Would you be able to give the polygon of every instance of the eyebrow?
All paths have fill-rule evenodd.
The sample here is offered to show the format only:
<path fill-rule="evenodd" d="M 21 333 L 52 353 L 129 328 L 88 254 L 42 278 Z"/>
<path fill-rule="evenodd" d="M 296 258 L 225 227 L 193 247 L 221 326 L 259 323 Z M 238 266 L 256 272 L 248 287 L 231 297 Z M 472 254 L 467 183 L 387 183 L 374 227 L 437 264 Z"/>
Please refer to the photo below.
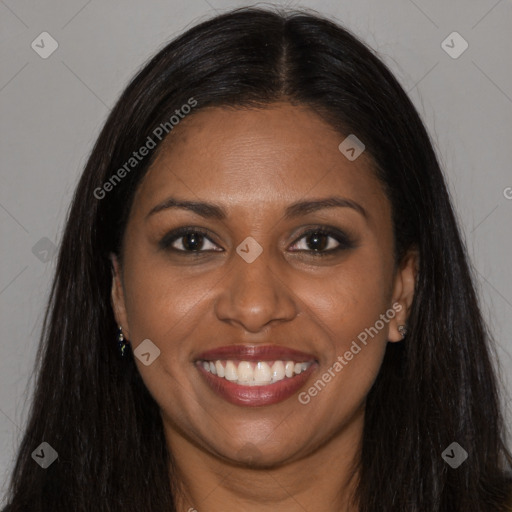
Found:
<path fill-rule="evenodd" d="M 358 203 L 349 199 L 335 196 L 314 200 L 299 201 L 291 204 L 285 210 L 284 219 L 287 220 L 302 216 L 322 209 L 338 207 L 350 208 L 358 212 L 366 219 L 368 219 L 367 211 Z M 219 220 L 223 220 L 227 218 L 227 214 L 225 210 L 222 206 L 212 203 L 196 201 L 182 200 L 174 197 L 170 197 L 151 209 L 146 218 L 162 211 L 174 208 L 179 208 L 188 210 L 193 212 L 204 218 L 211 218 Z"/>

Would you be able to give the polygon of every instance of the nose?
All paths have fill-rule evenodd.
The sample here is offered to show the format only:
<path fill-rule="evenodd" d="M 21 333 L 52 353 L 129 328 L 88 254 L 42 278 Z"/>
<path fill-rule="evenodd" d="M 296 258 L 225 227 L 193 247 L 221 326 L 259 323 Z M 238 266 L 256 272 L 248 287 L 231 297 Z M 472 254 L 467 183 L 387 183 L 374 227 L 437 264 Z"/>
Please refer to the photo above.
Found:
<path fill-rule="evenodd" d="M 236 255 L 232 268 L 222 283 L 222 290 L 215 304 L 215 312 L 219 320 L 240 325 L 246 330 L 252 333 L 258 332 L 273 322 L 289 321 L 297 316 L 298 308 L 290 283 L 286 283 L 286 277 L 272 266 L 266 250 L 252 263 L 248 263 Z"/>

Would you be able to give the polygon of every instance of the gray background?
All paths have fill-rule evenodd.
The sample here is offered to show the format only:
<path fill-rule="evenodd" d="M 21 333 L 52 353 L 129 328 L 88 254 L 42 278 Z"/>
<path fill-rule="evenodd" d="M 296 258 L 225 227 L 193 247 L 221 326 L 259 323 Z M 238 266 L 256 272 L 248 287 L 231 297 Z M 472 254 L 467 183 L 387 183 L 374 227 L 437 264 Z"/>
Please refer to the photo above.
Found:
<path fill-rule="evenodd" d="M 0 218 L 1 236 L 0 301 L 2 334 L 0 343 L 0 495 L 10 469 L 27 413 L 32 384 L 31 372 L 42 323 L 44 308 L 55 264 L 52 248 L 59 244 L 66 213 L 74 187 L 101 126 L 121 91 L 140 66 L 168 41 L 192 25 L 226 9 L 249 4 L 225 0 L 150 1 L 92 0 L 52 1 L 0 0 L 0 108 L 1 130 Z M 485 315 L 493 328 L 505 386 L 504 401 L 510 414 L 512 383 L 512 274 L 510 270 L 512 203 L 512 70 L 512 4 L 510 0 L 428 0 L 357 0 L 353 1 L 327 0 L 312 2 L 277 2 L 281 5 L 312 7 L 347 26 L 379 52 L 409 93 L 427 125 L 444 168 L 478 280 Z M 52 55 L 43 60 L 30 45 L 46 30 L 60 45 Z M 455 30 L 470 44 L 462 55 L 454 60 L 440 45 Z M 460 49 L 458 41 L 449 44 Z"/>

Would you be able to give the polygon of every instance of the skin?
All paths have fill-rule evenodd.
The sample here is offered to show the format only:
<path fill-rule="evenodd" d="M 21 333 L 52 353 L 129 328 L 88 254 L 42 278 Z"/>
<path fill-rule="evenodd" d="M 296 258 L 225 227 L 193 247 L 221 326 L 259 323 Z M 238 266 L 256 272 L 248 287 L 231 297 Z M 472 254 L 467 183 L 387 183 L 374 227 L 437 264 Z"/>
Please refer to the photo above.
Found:
<path fill-rule="evenodd" d="M 173 131 L 137 190 L 125 232 L 122 265 L 113 254 L 114 274 L 112 298 L 116 319 L 134 348 L 148 337 L 162 352 L 149 367 L 134 359 L 148 389 L 160 407 L 168 446 L 175 459 L 182 496 L 178 504 L 178 511 L 218 512 L 233 509 L 248 511 L 356 511 L 349 499 L 358 477 L 350 472 L 360 447 L 366 397 L 379 371 L 387 343 L 403 340 L 396 327 L 406 323 L 412 301 L 418 263 L 417 253 L 411 251 L 398 265 L 394 260 L 391 205 L 372 170 L 372 162 L 366 153 L 350 162 L 337 148 L 344 138 L 310 110 L 280 102 L 264 109 L 204 109 L 183 120 Z M 344 354 L 362 331 L 371 326 L 397 302 L 403 309 L 305 406 L 295 396 L 272 406 L 249 408 L 230 404 L 209 389 L 193 363 L 204 350 L 231 344 L 278 344 L 313 354 L 320 364 L 302 391 L 306 390 Z M 330 225 L 352 236 L 356 246 L 323 257 L 312 254 L 316 241 L 302 235 L 308 228 Z M 184 225 L 208 229 L 212 236 L 199 243 L 201 255 L 159 248 L 159 241 L 170 231 Z M 365 209 L 367 217 L 350 207 L 327 208 L 285 220 L 284 209 L 294 201 L 324 198 L 335 195 L 355 201 Z M 226 219 L 204 218 L 186 209 L 166 209 L 147 217 L 150 210 L 169 197 L 217 203 L 226 210 Z M 250 235 L 264 248 L 260 256 L 249 264 L 235 252 L 238 245 Z M 340 244 L 330 236 L 320 240 L 324 252 Z M 184 238 L 177 238 L 171 245 L 184 251 Z"/>

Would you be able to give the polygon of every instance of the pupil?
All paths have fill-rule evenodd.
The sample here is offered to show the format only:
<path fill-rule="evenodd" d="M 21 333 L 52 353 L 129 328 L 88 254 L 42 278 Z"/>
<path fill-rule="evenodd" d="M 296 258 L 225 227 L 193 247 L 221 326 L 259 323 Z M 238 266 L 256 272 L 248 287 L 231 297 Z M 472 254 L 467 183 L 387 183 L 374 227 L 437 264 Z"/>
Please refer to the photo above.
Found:
<path fill-rule="evenodd" d="M 323 250 L 327 246 L 326 241 L 327 236 L 321 233 L 316 233 L 311 235 L 307 238 L 313 243 L 308 243 L 308 246 L 313 250 Z M 318 241 L 323 239 L 323 243 Z"/>
<path fill-rule="evenodd" d="M 193 250 L 197 250 L 201 247 L 203 235 L 198 233 L 189 233 L 184 236 L 183 240 L 183 244 L 186 249 Z"/>

